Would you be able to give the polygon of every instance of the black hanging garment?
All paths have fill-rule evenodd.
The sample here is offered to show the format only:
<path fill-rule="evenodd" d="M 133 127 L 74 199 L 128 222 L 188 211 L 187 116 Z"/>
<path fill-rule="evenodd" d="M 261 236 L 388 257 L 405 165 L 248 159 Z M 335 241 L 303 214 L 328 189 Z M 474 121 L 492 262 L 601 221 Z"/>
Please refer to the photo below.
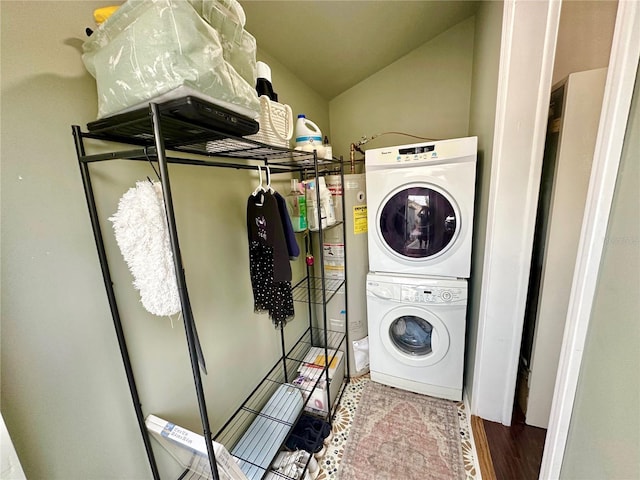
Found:
<path fill-rule="evenodd" d="M 275 190 L 273 194 L 277 202 L 279 212 L 282 223 L 288 252 L 290 260 L 294 260 L 299 256 L 300 250 L 295 235 L 289 214 L 286 204 L 286 200 Z"/>
<path fill-rule="evenodd" d="M 247 225 L 249 245 L 250 265 L 250 274 L 254 298 L 254 312 L 268 312 L 275 326 L 282 326 L 294 317 L 293 298 L 291 284 L 292 275 L 285 235 L 276 199 L 270 192 L 262 192 L 249 197 L 247 205 Z"/>

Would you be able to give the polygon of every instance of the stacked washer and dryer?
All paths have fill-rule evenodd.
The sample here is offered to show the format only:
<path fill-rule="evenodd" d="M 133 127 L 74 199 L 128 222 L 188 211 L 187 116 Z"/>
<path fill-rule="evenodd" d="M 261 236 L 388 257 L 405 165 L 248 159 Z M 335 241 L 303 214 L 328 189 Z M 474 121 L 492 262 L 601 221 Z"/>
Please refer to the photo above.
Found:
<path fill-rule="evenodd" d="M 415 392 L 458 401 L 462 399 L 467 300 L 471 257 L 477 149 L 477 136 L 426 143 L 372 149 L 365 152 L 366 184 L 368 207 L 368 247 L 369 269 L 366 283 L 367 313 L 371 380 Z"/>

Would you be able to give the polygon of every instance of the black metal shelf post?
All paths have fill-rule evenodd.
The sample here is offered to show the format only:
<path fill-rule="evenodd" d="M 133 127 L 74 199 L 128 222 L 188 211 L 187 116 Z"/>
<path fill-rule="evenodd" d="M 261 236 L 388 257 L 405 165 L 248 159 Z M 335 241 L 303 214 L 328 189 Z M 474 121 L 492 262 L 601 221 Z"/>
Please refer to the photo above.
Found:
<path fill-rule="evenodd" d="M 196 332 L 195 321 L 192 314 L 180 249 L 178 237 L 166 156 L 160 115 L 157 104 L 151 104 L 152 121 L 164 201 L 172 253 L 174 262 L 177 286 L 182 308 L 185 329 L 194 381 L 205 442 L 208 454 L 209 463 L 214 480 L 220 480 L 212 442 L 212 436 L 202 381 L 200 367 L 205 368 L 202 359 L 199 364 L 199 359 L 202 355 L 196 342 Z"/>
<path fill-rule="evenodd" d="M 160 476 L 148 433 L 145 425 L 145 421 L 137 388 L 125 337 L 114 291 L 105 247 L 97 211 L 88 164 L 81 160 L 86 154 L 79 126 L 73 126 L 73 134 L 88 208 L 106 292 L 121 355 L 137 420 L 154 480 L 160 480 Z"/>

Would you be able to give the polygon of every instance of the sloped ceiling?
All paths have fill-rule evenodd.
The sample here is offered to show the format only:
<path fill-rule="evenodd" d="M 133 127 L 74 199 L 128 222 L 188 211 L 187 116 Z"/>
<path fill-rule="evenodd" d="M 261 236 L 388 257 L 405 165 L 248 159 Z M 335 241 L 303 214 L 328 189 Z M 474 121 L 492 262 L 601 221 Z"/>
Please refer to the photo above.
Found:
<path fill-rule="evenodd" d="M 338 1 L 312 0 L 284 1 L 240 0 L 247 16 L 246 29 L 256 38 L 259 49 L 274 57 L 303 81 L 326 99 L 330 100 L 456 24 L 474 14 L 479 1 L 371 1 L 365 0 Z"/>

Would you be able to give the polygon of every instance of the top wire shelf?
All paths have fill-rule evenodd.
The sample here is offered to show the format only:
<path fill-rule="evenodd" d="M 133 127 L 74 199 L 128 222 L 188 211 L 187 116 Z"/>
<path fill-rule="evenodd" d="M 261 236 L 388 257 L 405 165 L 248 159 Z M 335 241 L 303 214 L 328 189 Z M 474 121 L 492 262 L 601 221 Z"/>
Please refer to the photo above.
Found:
<path fill-rule="evenodd" d="M 239 160 L 256 160 L 286 170 L 310 170 L 315 168 L 314 153 L 268 145 L 248 138 L 231 135 L 201 124 L 197 124 L 172 116 L 170 112 L 159 111 L 159 117 L 165 149 L 176 152 Z M 125 122 L 106 122 L 98 128 L 93 128 L 88 132 L 81 132 L 83 138 L 100 140 L 138 146 L 143 148 L 136 150 L 124 151 L 124 155 L 120 156 L 117 151 L 107 155 L 94 155 L 81 158 L 85 162 L 99 161 L 120 158 L 147 160 L 156 156 L 156 139 L 151 115 L 144 115 L 139 118 Z M 317 159 L 317 165 L 324 170 L 338 167 L 342 160 L 333 159 Z M 197 163 L 189 158 L 167 157 L 168 163 Z M 200 165 L 241 167 L 243 165 L 225 164 L 214 162 L 199 161 Z"/>

